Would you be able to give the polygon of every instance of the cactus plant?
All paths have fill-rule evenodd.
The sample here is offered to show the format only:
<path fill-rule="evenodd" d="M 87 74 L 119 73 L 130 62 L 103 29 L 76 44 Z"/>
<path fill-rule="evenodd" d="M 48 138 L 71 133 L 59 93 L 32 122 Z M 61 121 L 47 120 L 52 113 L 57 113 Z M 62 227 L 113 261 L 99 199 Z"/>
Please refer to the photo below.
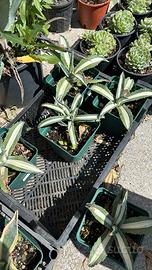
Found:
<path fill-rule="evenodd" d="M 20 139 L 24 123 L 25 122 L 18 122 L 11 127 L 3 140 L 0 136 L 0 187 L 3 191 L 8 192 L 7 186 L 8 178 L 8 168 L 13 170 L 15 171 L 31 173 L 42 173 L 42 171 L 28 161 L 22 156 L 14 156 L 13 153 L 15 147 L 19 140 Z"/>
<path fill-rule="evenodd" d="M 148 12 L 150 10 L 150 6 L 152 3 L 152 1 L 150 0 L 128 0 L 127 2 L 128 8 L 131 12 L 139 14 Z"/>
<path fill-rule="evenodd" d="M 128 10 L 119 10 L 110 16 L 109 24 L 109 28 L 113 33 L 120 34 L 125 34 L 129 33 L 134 29 L 135 23 L 135 19 L 131 12 Z"/>
<path fill-rule="evenodd" d="M 128 68 L 134 72 L 137 73 L 144 73 L 146 68 L 150 67 L 151 59 L 151 54 L 149 46 L 138 46 L 134 45 L 136 46 L 131 46 L 131 47 L 127 53 L 126 52 L 126 57 L 125 62 Z"/>
<path fill-rule="evenodd" d="M 145 18 L 141 20 L 139 25 L 139 29 L 140 33 L 148 33 L 151 37 L 152 39 L 152 18 Z"/>
<path fill-rule="evenodd" d="M 90 55 L 99 55 L 103 57 L 110 57 L 116 50 L 117 45 L 116 40 L 112 34 L 108 31 L 104 30 L 100 30 L 102 31 L 93 31 L 85 32 L 82 37 L 82 38 L 86 43 L 88 46 L 87 53 Z"/>
<path fill-rule="evenodd" d="M 115 95 L 109 90 L 107 86 L 103 85 L 93 85 L 91 86 L 91 90 L 96 92 L 98 94 L 103 96 L 109 100 L 109 101 L 102 110 L 100 114 L 100 118 L 101 118 L 108 112 L 116 108 L 118 111 L 120 118 L 126 129 L 129 129 L 131 125 L 133 120 L 133 116 L 131 110 L 124 104 L 126 103 L 152 96 L 152 90 L 147 88 L 142 88 L 139 90 L 133 91 L 134 84 L 134 80 L 129 78 L 129 77 L 125 78 L 124 72 L 122 72 L 116 89 L 116 93 Z"/>
<path fill-rule="evenodd" d="M 142 216 L 127 218 L 127 206 L 128 192 L 125 190 L 123 188 L 115 199 L 112 205 L 111 214 L 104 208 L 94 203 L 87 203 L 86 206 L 91 213 L 100 225 L 101 224 L 105 226 L 105 231 L 97 240 L 94 244 L 92 248 L 89 256 L 88 265 L 92 267 L 99 263 L 104 261 L 108 254 L 108 249 L 111 245 L 112 241 L 114 240 L 118 250 L 127 269 L 129 270 L 133 270 L 133 266 L 132 257 L 128 240 L 125 234 L 141 235 L 152 234 L 152 218 L 146 216 Z"/>

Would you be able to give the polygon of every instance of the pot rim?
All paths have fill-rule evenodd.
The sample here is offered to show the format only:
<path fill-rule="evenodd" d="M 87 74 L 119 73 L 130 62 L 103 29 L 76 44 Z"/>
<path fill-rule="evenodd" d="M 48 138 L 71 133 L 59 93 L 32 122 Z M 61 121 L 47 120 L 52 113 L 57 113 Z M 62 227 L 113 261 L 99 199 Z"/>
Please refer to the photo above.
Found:
<path fill-rule="evenodd" d="M 106 2 L 98 4 L 90 4 L 86 3 L 81 0 L 78 0 L 78 2 L 79 2 L 85 6 L 96 8 L 104 6 L 110 3 L 111 0 L 107 0 Z"/>

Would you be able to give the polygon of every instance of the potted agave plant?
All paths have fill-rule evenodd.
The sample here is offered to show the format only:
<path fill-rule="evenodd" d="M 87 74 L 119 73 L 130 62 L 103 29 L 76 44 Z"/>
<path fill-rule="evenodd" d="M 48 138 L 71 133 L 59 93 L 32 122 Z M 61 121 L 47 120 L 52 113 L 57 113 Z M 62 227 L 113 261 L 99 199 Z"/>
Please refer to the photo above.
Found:
<path fill-rule="evenodd" d="M 84 154 L 87 150 L 100 126 L 100 120 L 98 114 L 87 114 L 79 109 L 81 104 L 82 104 L 83 98 L 82 94 L 77 94 L 74 98 L 71 105 L 69 106 L 63 101 L 56 100 L 54 104 L 48 103 L 42 104 L 42 106 L 50 110 L 50 114 L 45 119 L 40 122 L 38 126 L 40 134 L 47 140 L 54 150 L 58 154 L 63 158 L 68 161 L 75 161 L 81 159 Z M 55 115 L 51 112 L 54 111 Z"/>
<path fill-rule="evenodd" d="M 119 4 L 122 9 L 127 9 L 131 11 L 137 20 L 138 22 L 142 19 L 151 15 L 152 11 L 152 1 L 150 0 L 120 0 Z"/>
<path fill-rule="evenodd" d="M 122 48 L 131 38 L 135 32 L 136 30 L 137 23 L 134 17 L 130 11 L 128 10 L 121 10 L 114 12 L 110 12 L 105 15 L 102 19 L 99 25 L 99 29 L 108 29 L 112 34 L 118 38 L 121 43 Z"/>
<path fill-rule="evenodd" d="M 60 60 L 57 67 L 55 67 L 53 71 L 47 76 L 46 80 L 46 84 L 50 86 L 51 87 L 53 91 L 52 92 L 56 97 L 56 99 L 60 100 L 64 99 L 67 94 L 71 95 L 73 98 L 78 92 L 83 93 L 83 92 L 88 85 L 95 83 L 97 83 L 96 79 L 95 79 L 99 72 L 95 69 L 92 68 L 96 67 L 101 61 L 104 61 L 104 58 L 101 56 L 97 56 L 95 55 L 86 57 L 86 58 L 81 60 L 77 63 L 75 63 L 74 55 L 74 51 L 70 51 L 72 52 L 60 52 Z M 69 48 L 69 45 L 66 39 L 62 36 L 60 38 L 60 45 L 64 47 L 65 48 Z M 108 78 L 104 78 L 99 81 L 98 79 L 98 82 L 102 81 Z M 93 69 L 92 73 L 91 69 Z"/>
<path fill-rule="evenodd" d="M 152 67 L 151 63 L 152 59 L 152 55 L 151 50 L 152 52 L 152 46 L 151 44 L 152 40 L 151 36 L 147 33 L 142 33 L 138 38 L 138 39 L 131 43 L 129 47 L 124 48 L 118 53 L 117 57 L 117 61 L 119 68 L 125 72 L 125 73 L 131 77 L 136 80 L 139 79 L 149 82 L 151 81 L 152 71 Z"/>
<path fill-rule="evenodd" d="M 111 0 L 103 0 L 99 1 L 93 0 L 94 1 L 86 0 L 78 0 L 78 7 L 79 19 L 82 26 L 87 29 L 95 30 L 99 24 L 99 23 L 101 19 L 106 13 L 108 9 L 110 1 Z"/>
<path fill-rule="evenodd" d="M 1 233 L 0 240 L 0 269 L 2 270 L 11 269 L 15 270 L 20 269 L 35 270 L 42 261 L 43 257 L 43 254 L 41 249 L 39 245 L 35 239 L 28 233 L 24 231 L 20 228 L 18 228 L 18 211 L 16 211 L 14 215 L 10 221 L 4 216 L 1 215 L 0 220 L 0 229 Z"/>
<path fill-rule="evenodd" d="M 121 47 L 119 40 L 118 41 L 117 37 L 114 37 L 109 31 L 103 30 L 99 31 L 93 31 L 85 32 L 82 36 L 81 40 L 80 41 L 80 48 L 81 52 L 86 56 L 87 55 L 95 56 L 93 55 L 101 56 L 107 60 L 105 63 L 101 63 L 98 65 L 98 69 L 101 70 L 105 70 L 108 65 L 112 62 L 118 53 Z"/>
<path fill-rule="evenodd" d="M 128 202 L 128 192 L 123 188 L 117 196 L 114 194 L 103 188 L 99 188 L 96 192 L 91 202 L 86 204 L 87 210 L 82 220 L 76 236 L 78 242 L 82 245 L 88 248 L 88 250 L 91 250 L 88 261 L 88 264 L 91 268 L 97 264 L 104 262 L 107 256 L 118 263 L 122 265 L 125 269 L 132 270 L 134 261 L 142 242 L 143 236 L 152 233 L 152 218 L 149 217 L 146 211 Z"/>
<path fill-rule="evenodd" d="M 21 135 L 24 124 L 24 122 L 18 122 L 11 127 L 8 131 L 5 129 L 1 129 L 0 134 L 0 188 L 5 192 L 9 192 L 11 188 L 11 190 L 21 188 L 25 186 L 31 174 L 43 173 L 42 171 L 33 164 L 36 164 L 37 149 L 32 145 L 26 141 L 21 138 Z"/>
<path fill-rule="evenodd" d="M 93 102 L 93 104 L 97 109 L 98 107 L 98 111 L 102 117 L 108 112 L 111 111 L 114 116 L 117 117 L 119 116 L 122 122 L 126 129 L 130 128 L 133 122 L 142 109 L 142 104 L 144 104 L 139 102 L 139 101 L 144 99 L 152 96 L 152 89 L 147 88 L 139 84 L 135 84 L 133 79 L 129 77 L 125 78 L 125 74 L 122 72 L 120 76 L 120 78 L 116 77 L 113 78 L 113 81 L 105 85 L 93 85 L 90 87 L 91 91 L 92 91 L 98 94 L 95 98 Z M 107 104 L 106 99 L 110 100 Z"/>

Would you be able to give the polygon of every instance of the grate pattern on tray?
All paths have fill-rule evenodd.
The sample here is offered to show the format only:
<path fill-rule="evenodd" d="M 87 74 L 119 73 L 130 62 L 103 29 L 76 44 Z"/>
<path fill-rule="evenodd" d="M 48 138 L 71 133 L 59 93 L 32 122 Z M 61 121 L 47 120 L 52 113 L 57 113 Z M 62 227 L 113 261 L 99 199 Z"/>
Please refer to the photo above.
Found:
<path fill-rule="evenodd" d="M 105 134 L 104 140 L 102 144 L 92 143 L 86 154 L 80 161 L 72 163 L 65 162 L 56 155 L 44 139 L 40 137 L 36 130 L 33 129 L 26 134 L 26 139 L 36 146 L 41 145 L 40 151 L 37 160 L 37 166 L 44 171 L 44 175 L 32 177 L 25 188 L 20 190 L 15 190 L 12 194 L 15 198 L 34 214 L 50 233 L 53 236 L 57 239 L 60 237 L 73 215 L 78 210 L 82 203 L 86 198 L 93 185 L 106 164 L 122 139 L 123 135 L 119 137 L 110 136 Z"/>

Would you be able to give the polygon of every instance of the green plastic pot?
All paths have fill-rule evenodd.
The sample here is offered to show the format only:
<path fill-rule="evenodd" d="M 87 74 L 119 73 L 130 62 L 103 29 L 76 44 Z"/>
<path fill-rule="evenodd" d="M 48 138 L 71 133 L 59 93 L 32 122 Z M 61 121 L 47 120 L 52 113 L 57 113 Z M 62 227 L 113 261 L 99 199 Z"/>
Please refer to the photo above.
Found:
<path fill-rule="evenodd" d="M 49 127 L 39 128 L 39 132 L 48 142 L 56 153 L 64 159 L 65 161 L 72 162 L 80 160 L 85 154 L 94 138 L 94 137 L 100 126 L 100 124 L 95 123 L 91 123 L 89 124 L 96 127 L 96 128 L 92 134 L 89 138 L 85 143 L 78 153 L 74 155 L 71 154 L 59 145 L 53 141 L 48 138 L 46 136 L 49 130 L 50 132 L 51 128 L 52 127 Z"/>
<path fill-rule="evenodd" d="M 11 190 L 18 189 L 20 189 L 26 186 L 26 185 L 28 181 L 30 177 L 31 179 L 32 174 L 25 173 L 19 172 L 13 181 L 8 185 Z M 38 152 L 37 148 L 35 147 L 31 144 L 25 140 L 21 138 L 19 142 L 25 145 L 33 154 L 32 158 L 30 160 L 31 163 L 35 165 L 36 165 L 36 159 Z M 3 128 L 0 131 L 0 137 L 3 137 L 7 131 L 7 129 Z"/>
<path fill-rule="evenodd" d="M 87 209 L 82 219 L 79 227 L 76 234 L 76 238 L 79 243 L 80 244 L 84 247 L 89 251 L 90 251 L 92 247 L 87 244 L 81 237 L 81 233 L 80 235 L 82 229 L 85 224 L 85 222 L 87 218 L 87 214 L 90 213 Z M 99 196 L 102 198 L 103 195 L 107 195 L 107 197 L 110 197 L 115 199 L 116 195 L 114 193 L 110 192 L 106 189 L 101 187 L 102 188 L 98 188 L 93 197 L 91 201 L 91 203 L 97 202 L 96 201 Z M 127 203 L 128 207 L 129 208 L 134 210 L 138 216 L 149 216 L 148 212 L 130 203 Z M 139 235 L 137 236 L 136 237 L 136 241 L 140 246 L 143 240 L 144 236 Z M 117 263 L 122 266 L 125 267 L 124 264 L 114 258 L 109 254 L 108 257 L 109 258 Z M 133 253 L 133 262 L 135 261 L 137 254 L 138 253 Z"/>
<path fill-rule="evenodd" d="M 36 248 L 37 252 L 34 262 L 33 261 L 32 266 L 29 270 L 36 270 L 38 266 L 42 263 L 43 257 L 43 253 L 40 247 L 40 246 L 36 240 L 26 231 L 22 228 L 19 228 L 19 235 L 20 233 L 22 237 L 26 240 L 27 240 Z M 4 218 L 0 221 L 0 228 L 2 231 L 7 223 L 8 223 L 8 219 L 6 217 L 2 217 Z"/>

